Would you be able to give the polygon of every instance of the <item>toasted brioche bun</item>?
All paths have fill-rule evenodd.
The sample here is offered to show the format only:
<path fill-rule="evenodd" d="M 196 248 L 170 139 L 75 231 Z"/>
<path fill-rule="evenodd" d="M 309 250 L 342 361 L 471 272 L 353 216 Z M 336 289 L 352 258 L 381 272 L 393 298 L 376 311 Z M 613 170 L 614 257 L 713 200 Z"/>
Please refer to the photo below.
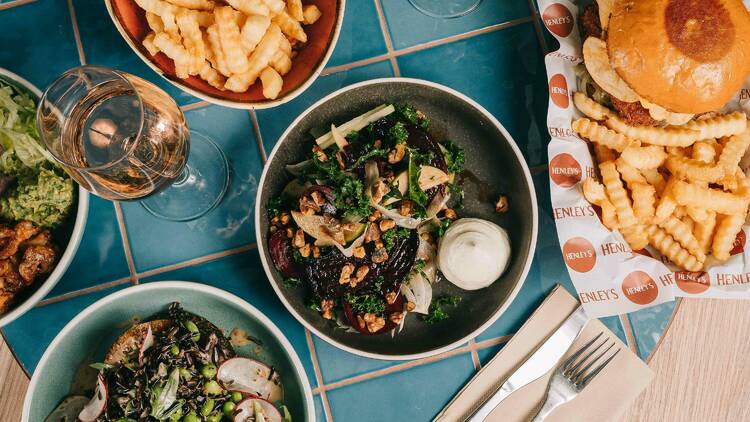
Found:
<path fill-rule="evenodd" d="M 616 71 L 640 96 L 673 112 L 688 113 L 700 113 L 716 110 L 725 105 L 740 88 L 750 72 L 750 15 L 741 0 L 616 0 L 611 15 L 607 42 L 610 61 Z"/>
<path fill-rule="evenodd" d="M 113 365 L 119 363 L 130 354 L 134 351 L 139 350 L 145 338 L 149 325 L 151 326 L 152 333 L 158 333 L 172 327 L 172 322 L 168 320 L 155 320 L 139 324 L 133 326 L 120 336 L 110 348 L 105 357 L 105 363 Z"/>

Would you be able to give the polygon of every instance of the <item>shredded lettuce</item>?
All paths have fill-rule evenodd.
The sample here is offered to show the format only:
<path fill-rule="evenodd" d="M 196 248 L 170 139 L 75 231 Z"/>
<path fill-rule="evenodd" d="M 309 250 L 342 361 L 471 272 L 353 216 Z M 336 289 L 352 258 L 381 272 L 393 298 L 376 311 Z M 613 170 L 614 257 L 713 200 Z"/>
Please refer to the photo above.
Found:
<path fill-rule="evenodd" d="M 611 104 L 609 96 L 592 78 L 583 63 L 582 63 L 574 67 L 574 71 L 576 75 L 580 80 L 579 87 L 580 87 L 580 91 L 590 96 L 596 102 L 606 107 L 611 107 Z"/>
<path fill-rule="evenodd" d="M 29 220 L 39 225 L 52 228 L 62 222 L 72 206 L 74 199 L 74 186 L 72 181 L 53 160 L 52 156 L 40 142 L 36 126 L 36 105 L 30 95 L 16 91 L 10 86 L 4 86 L 0 81 L 0 175 L 12 177 L 16 182 L 0 197 L 0 217 L 11 221 Z"/>

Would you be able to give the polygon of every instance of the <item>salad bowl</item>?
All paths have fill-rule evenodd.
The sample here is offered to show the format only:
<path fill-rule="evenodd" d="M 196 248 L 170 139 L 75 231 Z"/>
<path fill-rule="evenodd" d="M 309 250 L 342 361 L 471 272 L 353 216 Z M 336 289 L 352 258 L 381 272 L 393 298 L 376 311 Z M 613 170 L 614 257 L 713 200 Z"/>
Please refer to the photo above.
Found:
<path fill-rule="evenodd" d="M 266 363 L 278 373 L 283 391 L 283 400 L 295 422 L 313 421 L 315 414 L 311 388 L 301 362 L 291 345 L 274 323 L 257 309 L 238 297 L 219 289 L 201 284 L 179 281 L 162 281 L 130 287 L 112 294 L 89 306 L 65 326 L 50 344 L 40 360 L 29 385 L 23 406 L 22 422 L 43 421 L 63 399 L 73 394 L 84 394 L 85 390 L 96 383 L 97 373 L 89 368 L 91 364 L 103 361 L 110 347 L 129 327 L 165 310 L 171 302 L 178 302 L 183 309 L 208 320 L 227 335 L 236 329 L 246 333 L 254 341 L 244 345 L 234 347 L 237 356 Z"/>
<path fill-rule="evenodd" d="M 294 317 L 319 337 L 336 347 L 366 357 L 391 360 L 414 359 L 434 355 L 459 346 L 483 331 L 499 318 L 511 303 L 524 282 L 533 257 L 537 231 L 537 207 L 535 193 L 529 170 L 519 149 L 508 132 L 488 111 L 468 97 L 447 87 L 427 81 L 403 78 L 385 78 L 358 83 L 334 92 L 314 104 L 296 118 L 281 136 L 269 157 L 261 178 L 256 201 L 255 224 L 259 250 L 264 268 L 272 286 L 284 304 Z M 324 133 L 333 123 L 347 129 L 347 124 L 379 109 L 394 108 L 386 105 L 408 104 L 430 120 L 428 132 L 439 143 L 449 140 L 465 153 L 465 170 L 459 177 L 468 180 L 463 188 L 465 195 L 461 217 L 486 220 L 505 229 L 510 240 L 510 256 L 507 268 L 490 286 L 475 290 L 463 290 L 446 280 L 431 283 L 432 297 L 457 298 L 448 318 L 437 323 L 411 313 L 406 314 L 403 325 L 390 330 L 388 325 L 373 336 L 371 328 L 353 330 L 354 322 L 348 327 L 337 317 L 325 319 L 316 304 L 309 301 L 308 289 L 296 283 L 296 287 L 277 270 L 278 248 L 269 247 L 269 240 L 276 244 L 270 233 L 279 233 L 278 227 L 271 229 L 268 215 L 274 203 L 291 183 L 290 169 L 310 156 L 314 138 L 311 133 Z M 510 202 L 507 212 L 497 213 L 495 204 L 500 194 L 507 196 Z M 352 322 L 351 313 L 344 304 L 345 317 Z M 493 274 L 489 267 L 485 273 Z"/>
<path fill-rule="evenodd" d="M 36 281 L 34 286 L 23 292 L 14 302 L 6 313 L 0 315 L 0 327 L 7 325 L 22 315 L 33 307 L 49 293 L 62 277 L 73 259 L 81 241 L 86 223 L 89 205 L 89 195 L 87 191 L 78 186 L 77 196 L 70 213 L 62 224 L 53 230 L 52 234 L 56 244 L 60 251 L 59 259 L 51 272 L 47 275 L 45 279 Z M 29 82 L 14 73 L 0 67 L 0 84 L 10 86 L 15 91 L 29 96 L 37 104 L 42 94 L 41 91 Z"/>

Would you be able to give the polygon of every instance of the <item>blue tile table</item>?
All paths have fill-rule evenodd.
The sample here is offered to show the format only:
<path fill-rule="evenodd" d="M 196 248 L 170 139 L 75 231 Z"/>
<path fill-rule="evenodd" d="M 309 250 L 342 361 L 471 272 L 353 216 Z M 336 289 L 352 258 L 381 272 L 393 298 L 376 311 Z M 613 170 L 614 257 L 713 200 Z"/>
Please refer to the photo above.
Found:
<path fill-rule="evenodd" d="M 197 221 L 175 224 L 156 219 L 137 204 L 108 202 L 94 197 L 82 244 L 66 276 L 38 306 L 1 331 L 26 374 L 32 373 L 45 348 L 60 329 L 83 308 L 109 293 L 133 284 L 173 279 L 202 282 L 230 291 L 261 309 L 282 329 L 300 355 L 313 388 L 319 421 L 430 420 L 468 380 L 501 348 L 557 282 L 574 292 L 560 253 L 549 198 L 546 146 L 549 139 L 546 129 L 547 86 L 543 58 L 551 38 L 546 37 L 536 6 L 527 0 L 485 0 L 473 14 L 453 20 L 437 20 L 418 13 L 406 0 L 349 0 L 339 42 L 323 75 L 300 97 L 280 107 L 259 111 L 240 111 L 207 104 L 176 89 L 153 72 L 134 55 L 112 25 L 101 0 L 0 0 L 0 66 L 17 73 L 43 88 L 64 70 L 82 63 L 100 64 L 119 68 L 155 82 L 173 96 L 185 111 L 189 125 L 215 138 L 231 159 L 233 178 L 227 196 L 218 208 Z M 336 349 L 311 335 L 288 314 L 265 279 L 255 243 L 253 203 L 266 154 L 296 115 L 322 96 L 351 83 L 384 76 L 406 76 L 436 81 L 468 94 L 489 110 L 505 125 L 521 148 L 533 172 L 540 206 L 538 243 L 532 269 L 520 294 L 504 316 L 481 335 L 455 350 L 430 358 L 402 363 L 362 358 Z M 653 353 L 675 308 L 670 304 L 625 316 L 605 318 L 603 322 L 645 360 Z"/>

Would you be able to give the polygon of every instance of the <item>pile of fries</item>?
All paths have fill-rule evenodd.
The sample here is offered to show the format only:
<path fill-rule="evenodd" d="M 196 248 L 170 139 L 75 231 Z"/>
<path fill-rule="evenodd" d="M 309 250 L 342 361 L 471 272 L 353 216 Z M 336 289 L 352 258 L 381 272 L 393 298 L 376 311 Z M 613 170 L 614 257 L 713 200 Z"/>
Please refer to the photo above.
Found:
<path fill-rule="evenodd" d="M 693 118 L 680 125 L 652 126 L 637 126 L 626 123 L 613 111 L 596 102 L 583 93 L 575 92 L 574 104 L 586 116 L 573 121 L 572 128 L 583 138 L 592 142 L 602 182 L 587 177 L 582 186 L 585 199 L 601 208 L 603 224 L 611 230 L 618 229 L 633 250 L 641 250 L 650 244 L 673 263 L 687 271 L 700 271 L 712 262 L 728 260 L 737 234 L 745 222 L 750 202 L 750 182 L 738 164 L 750 145 L 750 132 L 745 114 L 741 112 L 722 114 L 711 113 Z"/>
<path fill-rule="evenodd" d="M 152 56 L 162 52 L 174 61 L 176 76 L 183 79 L 195 74 L 217 89 L 243 93 L 260 78 L 264 97 L 271 99 L 277 98 L 283 86 L 282 76 L 291 70 L 295 49 L 307 42 L 307 35 L 302 26 L 314 23 L 322 14 L 315 5 L 303 5 L 300 0 L 227 0 L 221 3 L 209 0 L 135 0 L 138 5 L 145 10 L 148 24 L 152 31 L 142 40 L 142 44 Z"/>

